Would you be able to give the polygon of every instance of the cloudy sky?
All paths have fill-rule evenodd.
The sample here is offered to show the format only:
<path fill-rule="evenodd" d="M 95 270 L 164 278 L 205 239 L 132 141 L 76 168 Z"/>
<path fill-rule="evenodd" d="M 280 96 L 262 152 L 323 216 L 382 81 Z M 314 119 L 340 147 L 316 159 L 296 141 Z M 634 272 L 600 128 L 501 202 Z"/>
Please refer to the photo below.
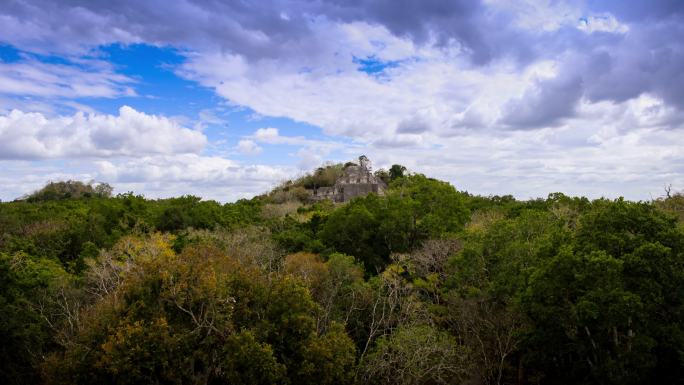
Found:
<path fill-rule="evenodd" d="M 192 194 L 225 202 L 257 194 L 328 161 L 348 161 L 365 153 L 378 169 L 396 163 L 454 184 L 458 189 L 484 195 L 509 193 L 521 198 L 545 196 L 550 192 L 647 200 L 662 195 L 666 184 L 684 190 L 684 0 L 601 0 L 571 1 L 533 0 L 295 0 L 223 1 L 211 0 L 151 1 L 129 0 L 0 0 L 0 200 L 11 200 L 43 185 L 48 180 L 76 179 L 109 182 L 117 192 L 133 191 L 153 198 Z"/>

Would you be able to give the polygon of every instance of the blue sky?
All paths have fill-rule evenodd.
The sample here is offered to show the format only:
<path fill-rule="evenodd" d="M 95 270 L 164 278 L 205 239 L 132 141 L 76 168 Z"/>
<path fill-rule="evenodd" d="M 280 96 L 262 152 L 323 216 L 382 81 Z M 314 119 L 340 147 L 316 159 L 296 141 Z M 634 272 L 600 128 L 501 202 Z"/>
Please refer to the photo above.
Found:
<path fill-rule="evenodd" d="M 192 194 L 225 202 L 255 195 L 328 161 L 348 161 L 365 153 L 378 169 L 395 163 L 453 183 L 457 188 L 484 195 L 510 193 L 522 198 L 542 196 L 557 191 L 578 195 L 649 199 L 661 195 L 666 184 L 684 190 L 684 8 L 681 2 L 663 1 L 459 1 L 401 1 L 370 0 L 350 3 L 267 0 L 258 2 L 224 3 L 194 0 L 176 2 L 92 1 L 68 0 L 58 3 L 34 0 L 2 2 L 0 30 L 0 200 L 10 200 L 36 189 L 49 180 L 74 179 L 109 182 L 117 192 L 133 191 L 153 198 Z"/>

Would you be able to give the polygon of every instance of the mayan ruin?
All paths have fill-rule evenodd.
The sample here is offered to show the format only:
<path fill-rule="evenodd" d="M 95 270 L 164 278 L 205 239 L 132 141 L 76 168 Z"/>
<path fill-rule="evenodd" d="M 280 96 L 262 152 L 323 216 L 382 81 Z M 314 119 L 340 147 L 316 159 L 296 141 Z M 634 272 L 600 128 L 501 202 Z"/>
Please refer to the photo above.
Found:
<path fill-rule="evenodd" d="M 343 170 L 343 175 L 338 178 L 333 186 L 327 187 L 317 187 L 312 190 L 312 201 L 319 201 L 328 199 L 334 202 L 346 202 L 356 197 L 364 196 L 370 193 L 374 193 L 382 196 L 387 188 L 387 184 L 384 181 L 373 174 L 370 160 L 365 156 L 361 155 L 358 160 L 358 163 L 347 163 Z"/>

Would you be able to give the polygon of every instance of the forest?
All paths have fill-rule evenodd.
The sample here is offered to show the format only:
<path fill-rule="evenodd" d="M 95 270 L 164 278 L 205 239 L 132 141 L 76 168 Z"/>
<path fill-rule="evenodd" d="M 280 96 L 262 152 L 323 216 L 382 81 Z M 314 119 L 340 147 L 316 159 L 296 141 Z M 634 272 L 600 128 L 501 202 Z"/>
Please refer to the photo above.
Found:
<path fill-rule="evenodd" d="M 384 196 L 371 194 L 345 203 L 307 202 L 306 188 L 318 178 L 333 179 L 340 166 L 329 166 L 256 197 L 223 204 L 193 196 L 152 200 L 131 192 L 112 196 L 112 187 L 71 181 L 53 183 L 16 201 L 0 203 L 0 383 L 7 384 L 644 384 L 684 384 L 684 194 L 669 192 L 651 202 L 573 197 L 551 192 L 546 199 L 518 200 L 511 196 L 478 196 L 397 165 L 381 175 L 390 185 Z"/>

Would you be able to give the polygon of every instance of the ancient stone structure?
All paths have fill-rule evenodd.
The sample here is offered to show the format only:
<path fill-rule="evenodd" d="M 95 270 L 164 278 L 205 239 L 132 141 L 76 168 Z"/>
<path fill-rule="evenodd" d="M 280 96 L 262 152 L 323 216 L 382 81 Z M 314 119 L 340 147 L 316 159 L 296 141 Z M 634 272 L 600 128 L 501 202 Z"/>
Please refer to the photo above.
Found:
<path fill-rule="evenodd" d="M 329 199 L 335 202 L 345 202 L 359 196 L 364 196 L 370 193 L 374 193 L 378 195 L 383 195 L 388 186 L 383 180 L 373 175 L 370 160 L 364 156 L 360 156 L 358 164 L 348 162 L 343 171 L 343 175 L 339 177 L 333 186 L 329 187 L 321 187 L 315 188 L 312 192 L 312 200 L 317 201 Z"/>

